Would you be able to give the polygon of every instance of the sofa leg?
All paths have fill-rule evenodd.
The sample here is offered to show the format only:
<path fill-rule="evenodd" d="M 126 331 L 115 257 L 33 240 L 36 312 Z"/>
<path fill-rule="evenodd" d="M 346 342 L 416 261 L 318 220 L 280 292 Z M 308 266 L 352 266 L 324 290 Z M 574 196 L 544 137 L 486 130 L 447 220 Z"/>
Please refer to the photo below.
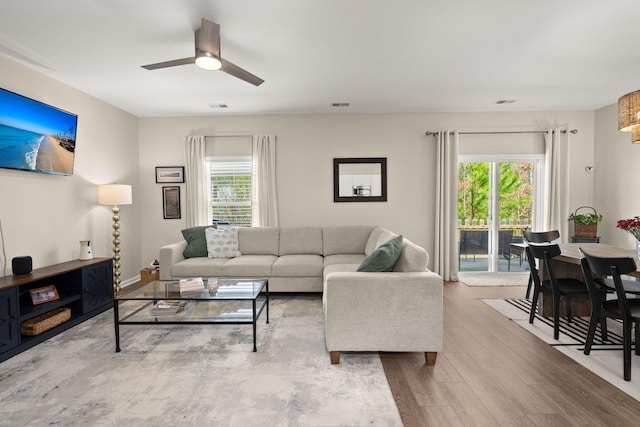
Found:
<path fill-rule="evenodd" d="M 332 351 L 331 350 L 330 355 L 331 364 L 339 364 L 340 358 L 340 352 L 338 351 Z"/>
<path fill-rule="evenodd" d="M 432 366 L 435 365 L 437 356 L 437 352 L 425 352 L 425 356 L 426 362 L 428 366 Z"/>

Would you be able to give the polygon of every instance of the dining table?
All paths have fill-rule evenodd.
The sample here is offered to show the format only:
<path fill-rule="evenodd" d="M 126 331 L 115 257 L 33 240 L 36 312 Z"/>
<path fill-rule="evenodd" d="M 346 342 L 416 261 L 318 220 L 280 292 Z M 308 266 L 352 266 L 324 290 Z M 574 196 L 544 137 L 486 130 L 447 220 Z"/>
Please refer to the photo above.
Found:
<path fill-rule="evenodd" d="M 640 279 L 640 261 L 638 258 L 637 250 L 622 248 L 606 244 L 598 243 L 558 243 L 562 253 L 552 260 L 557 278 L 573 278 L 584 282 L 584 276 L 581 267 L 581 256 L 579 250 L 581 248 L 588 254 L 599 257 L 631 257 L 635 260 L 637 267 L 636 271 L 627 274 Z M 571 301 L 571 310 L 572 316 L 581 317 L 586 317 L 590 316 L 591 307 L 588 299 L 574 298 Z M 540 314 L 545 317 L 549 317 L 553 316 L 552 298 L 550 296 L 546 298 L 541 293 L 539 305 Z M 540 264 L 539 269 L 542 280 L 546 280 L 547 276 L 545 267 Z M 561 304 L 560 316 L 566 316 L 566 309 L 564 304 Z"/>

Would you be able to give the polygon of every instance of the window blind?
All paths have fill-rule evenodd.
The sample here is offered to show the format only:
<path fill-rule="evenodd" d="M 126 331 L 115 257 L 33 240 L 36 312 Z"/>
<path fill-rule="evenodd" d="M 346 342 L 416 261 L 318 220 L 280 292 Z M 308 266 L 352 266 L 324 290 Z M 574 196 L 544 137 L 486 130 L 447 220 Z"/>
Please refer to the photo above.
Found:
<path fill-rule="evenodd" d="M 208 167 L 211 186 L 211 192 L 210 197 L 213 222 L 225 222 L 237 226 L 251 226 L 252 171 L 252 159 L 242 160 L 208 160 Z"/>

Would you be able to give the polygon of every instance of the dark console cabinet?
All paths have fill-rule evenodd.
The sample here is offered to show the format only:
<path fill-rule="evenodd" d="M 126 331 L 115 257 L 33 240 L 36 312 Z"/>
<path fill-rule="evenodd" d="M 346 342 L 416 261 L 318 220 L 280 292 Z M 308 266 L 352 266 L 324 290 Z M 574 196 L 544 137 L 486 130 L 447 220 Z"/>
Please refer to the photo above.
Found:
<path fill-rule="evenodd" d="M 85 261 L 76 260 L 37 269 L 28 274 L 0 277 L 0 362 L 9 358 L 88 319 L 93 316 L 111 308 L 113 304 L 113 274 L 111 258 L 97 258 Z M 20 329 L 23 322 L 59 308 L 70 308 L 71 319 L 37 335 L 22 335 Z M 60 299 L 35 305 L 32 302 L 29 290 L 54 285 Z"/>
<path fill-rule="evenodd" d="M 83 303 L 83 312 L 88 313 L 106 306 L 112 306 L 113 302 L 113 271 L 111 261 L 89 268 L 82 269 Z"/>
<path fill-rule="evenodd" d="M 19 341 L 18 307 L 17 289 L 13 288 L 0 291 L 0 354 L 13 348 L 18 345 Z"/>

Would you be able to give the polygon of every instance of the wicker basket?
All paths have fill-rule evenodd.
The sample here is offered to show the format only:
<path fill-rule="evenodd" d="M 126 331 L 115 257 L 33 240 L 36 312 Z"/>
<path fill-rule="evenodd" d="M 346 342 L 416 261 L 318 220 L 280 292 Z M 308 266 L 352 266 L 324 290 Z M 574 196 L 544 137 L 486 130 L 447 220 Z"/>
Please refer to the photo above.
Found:
<path fill-rule="evenodd" d="M 597 236 L 597 223 L 586 225 L 578 222 L 574 222 L 575 229 L 574 233 L 575 237 L 583 237 L 592 238 Z M 575 210 L 574 215 L 578 213 L 579 210 L 584 208 L 592 210 L 594 215 L 597 215 L 597 211 L 593 207 L 587 206 L 582 206 Z"/>
<path fill-rule="evenodd" d="M 154 268 L 144 268 L 144 269 L 140 271 L 141 278 L 140 281 L 141 284 L 145 284 L 152 281 L 160 279 L 159 278 L 159 270 Z"/>
<path fill-rule="evenodd" d="M 587 225 L 580 223 L 575 223 L 575 237 L 587 237 L 589 238 L 596 237 L 597 233 L 597 224 L 591 224 Z"/>
<path fill-rule="evenodd" d="M 71 310 L 68 308 L 58 308 L 23 322 L 21 326 L 21 333 L 24 335 L 33 336 L 38 335 L 44 332 L 69 320 L 71 316 Z"/>

